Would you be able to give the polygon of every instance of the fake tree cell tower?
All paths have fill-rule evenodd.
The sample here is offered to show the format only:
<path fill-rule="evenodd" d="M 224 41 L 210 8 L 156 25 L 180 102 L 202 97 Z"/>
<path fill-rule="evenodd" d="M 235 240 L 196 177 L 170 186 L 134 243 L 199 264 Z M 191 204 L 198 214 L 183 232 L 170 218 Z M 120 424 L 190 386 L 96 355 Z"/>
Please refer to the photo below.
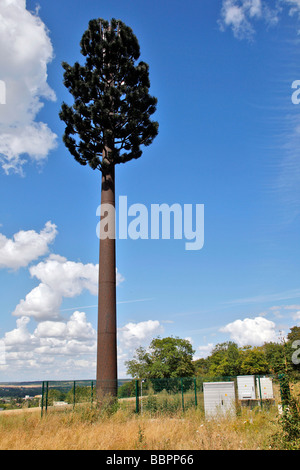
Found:
<path fill-rule="evenodd" d="M 114 213 L 115 203 L 115 165 L 139 158 L 142 154 L 141 145 L 149 146 L 158 133 L 158 123 L 149 119 L 156 109 L 157 99 L 149 94 L 149 67 L 144 61 L 137 63 L 140 53 L 139 43 L 131 29 L 119 20 L 113 19 L 109 22 L 102 19 L 94 19 L 89 22 L 89 26 L 83 35 L 80 43 L 81 53 L 85 58 L 83 66 L 77 62 L 72 66 L 65 62 L 61 63 L 64 69 L 64 84 L 75 100 L 71 106 L 63 102 L 59 116 L 66 124 L 63 140 L 67 148 L 76 161 L 102 173 L 101 198 L 101 207 L 113 207 L 113 211 L 108 210 L 102 214 L 106 221 L 107 236 L 100 236 L 98 312 L 97 369 L 97 396 L 106 395 L 117 396 L 116 284 L 116 266 Z"/>

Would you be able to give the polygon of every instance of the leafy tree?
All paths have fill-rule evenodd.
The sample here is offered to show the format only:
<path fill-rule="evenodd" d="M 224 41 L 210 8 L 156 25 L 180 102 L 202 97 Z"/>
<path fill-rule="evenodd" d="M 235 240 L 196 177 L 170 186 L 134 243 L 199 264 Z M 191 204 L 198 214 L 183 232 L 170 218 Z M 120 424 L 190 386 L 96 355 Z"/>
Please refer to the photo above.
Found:
<path fill-rule="evenodd" d="M 243 354 L 240 369 L 240 373 L 243 375 L 253 375 L 257 374 L 258 375 L 267 374 L 269 371 L 269 366 L 264 353 L 260 348 L 256 347 L 251 349 L 246 350 Z"/>
<path fill-rule="evenodd" d="M 84 402 L 90 402 L 91 400 L 91 387 L 89 386 L 76 386 L 75 391 L 75 403 Z M 65 400 L 69 403 L 74 403 L 74 392 L 73 388 L 71 388 L 66 395 L 66 396 Z"/>
<path fill-rule="evenodd" d="M 77 62 L 72 66 L 63 61 L 65 85 L 73 97 L 74 102 L 71 106 L 63 102 L 59 116 L 66 124 L 63 140 L 71 155 L 82 165 L 88 165 L 94 170 L 100 170 L 102 175 L 101 206 L 105 208 L 101 215 L 105 222 L 102 234 L 100 226 L 100 243 L 98 321 L 97 380 L 97 389 L 116 396 L 117 392 L 116 314 L 116 275 L 114 214 L 115 206 L 115 165 L 139 158 L 142 154 L 141 145 L 149 146 L 158 132 L 158 123 L 149 119 L 156 109 L 157 99 L 149 94 L 149 67 L 144 61 L 137 63 L 140 53 L 139 43 L 132 30 L 121 21 L 114 19 L 109 22 L 100 18 L 91 20 L 88 28 L 83 35 L 80 43 L 81 53 L 86 59 L 83 65 Z"/>
<path fill-rule="evenodd" d="M 291 328 L 289 334 L 288 332 L 287 338 L 288 342 L 294 342 L 296 340 L 300 340 L 300 327 L 296 326 L 295 326 Z"/>
<path fill-rule="evenodd" d="M 193 362 L 196 376 L 204 376 L 208 374 L 209 367 L 207 358 L 201 358 L 194 361 Z"/>
<path fill-rule="evenodd" d="M 192 377 L 195 372 L 194 366 L 192 361 L 194 352 L 191 343 L 187 340 L 181 339 L 177 337 L 171 337 L 161 338 L 152 339 L 148 352 L 145 348 L 139 348 L 136 352 L 134 359 L 126 362 L 127 369 L 127 373 L 133 377 L 146 378 L 165 378 L 188 377 Z"/>
<path fill-rule="evenodd" d="M 53 402 L 56 401 L 64 401 L 65 399 L 66 394 L 63 392 L 59 390 L 55 389 L 50 389 L 48 392 L 48 405 L 53 405 Z"/>
<path fill-rule="evenodd" d="M 240 354 L 238 346 L 236 343 L 230 341 L 223 343 L 217 344 L 213 350 L 211 355 L 209 358 L 209 376 L 231 376 L 238 375 L 240 367 Z"/>
<path fill-rule="evenodd" d="M 266 359 L 268 363 L 270 372 L 274 374 L 276 374 L 282 372 L 285 368 L 285 364 L 284 349 L 282 344 L 270 342 L 271 343 L 265 343 L 263 347 L 265 354 Z"/>
<path fill-rule="evenodd" d="M 285 353 L 287 361 L 287 368 L 292 378 L 299 380 L 300 376 L 300 368 L 299 364 L 293 362 L 293 354 L 296 353 L 300 346 L 299 342 L 300 340 L 300 327 L 295 326 L 290 329 L 290 333 L 288 333 L 287 337 L 287 341 L 285 345 Z M 297 354 L 297 360 L 299 355 Z"/>
<path fill-rule="evenodd" d="M 135 395 L 136 388 L 135 381 L 131 380 L 133 381 L 126 382 L 120 386 L 118 388 L 118 398 L 134 397 Z"/>

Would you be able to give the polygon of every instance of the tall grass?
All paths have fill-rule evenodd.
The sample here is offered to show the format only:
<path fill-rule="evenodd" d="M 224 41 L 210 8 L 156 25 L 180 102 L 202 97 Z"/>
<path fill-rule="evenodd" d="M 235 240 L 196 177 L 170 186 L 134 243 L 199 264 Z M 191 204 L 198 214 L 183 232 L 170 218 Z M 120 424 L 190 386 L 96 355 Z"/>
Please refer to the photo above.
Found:
<path fill-rule="evenodd" d="M 184 413 L 180 412 L 171 416 L 156 413 L 154 418 L 145 410 L 142 415 L 136 415 L 126 410 L 120 409 L 112 414 L 108 413 L 100 414 L 98 410 L 87 407 L 81 407 L 73 411 L 69 410 L 49 413 L 41 419 L 39 412 L 4 415 L 0 415 L 0 449 L 37 450 L 72 450 L 76 449 L 89 450 L 132 450 L 136 449 L 163 450 L 243 450 L 248 449 L 253 450 L 270 448 L 270 438 L 278 428 L 277 419 L 268 412 L 243 410 L 240 416 L 233 418 L 225 418 L 207 421 L 200 410 L 190 409 Z"/>

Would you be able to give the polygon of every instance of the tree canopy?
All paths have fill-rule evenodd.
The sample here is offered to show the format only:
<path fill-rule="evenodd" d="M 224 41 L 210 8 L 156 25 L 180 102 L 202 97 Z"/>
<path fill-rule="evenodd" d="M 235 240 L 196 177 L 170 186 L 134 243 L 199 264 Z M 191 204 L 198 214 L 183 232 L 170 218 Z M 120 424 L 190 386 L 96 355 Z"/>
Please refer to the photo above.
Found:
<path fill-rule="evenodd" d="M 270 342 L 258 347 L 249 346 L 239 347 L 236 343 L 229 341 L 229 342 L 217 344 L 207 358 L 197 359 L 194 363 L 196 371 L 196 375 L 219 376 L 277 374 L 286 371 L 296 378 L 300 378 L 300 370 L 299 365 L 293 363 L 292 356 L 295 350 L 293 347 L 293 342 L 300 339 L 300 327 L 292 327 L 287 337 L 285 342 L 277 343 Z"/>
<path fill-rule="evenodd" d="M 162 378 L 185 377 L 190 377 L 194 375 L 195 371 L 193 363 L 193 357 L 194 351 L 190 342 L 186 340 L 175 337 L 159 338 L 160 337 L 152 340 L 148 351 L 141 347 L 136 350 L 135 357 L 133 360 L 126 362 L 127 370 L 128 374 L 133 377 L 148 378 Z"/>
<path fill-rule="evenodd" d="M 293 344 L 295 340 L 300 340 L 300 327 L 292 327 L 285 342 L 279 343 L 266 343 L 262 346 L 246 346 L 240 347 L 234 342 L 230 341 L 217 344 L 207 358 L 193 360 L 194 351 L 190 342 L 176 337 L 159 338 L 153 339 L 148 349 L 140 347 L 136 350 L 134 358 L 126 363 L 128 374 L 135 378 L 167 378 L 201 376 L 205 377 L 219 377 L 243 375 L 253 375 L 276 374 L 287 371 L 290 376 L 300 380 L 300 366 L 293 363 L 292 356 L 295 351 Z"/>
<path fill-rule="evenodd" d="M 64 83 L 74 98 L 74 102 L 71 107 L 64 102 L 61 108 L 60 117 L 66 124 L 65 132 L 63 138 L 65 145 L 76 160 L 83 165 L 89 164 L 92 169 L 98 169 L 103 172 L 112 164 L 124 163 L 132 159 L 139 158 L 142 154 L 141 145 L 149 146 L 158 132 L 158 123 L 149 119 L 156 109 L 157 99 L 149 94 L 149 67 L 144 61 L 136 62 L 140 55 L 140 49 L 138 41 L 132 30 L 121 21 L 114 19 L 109 22 L 100 18 L 91 20 L 88 28 L 83 35 L 80 43 L 81 53 L 86 59 L 83 66 L 77 62 L 72 66 L 65 62 L 61 63 L 64 69 Z"/>

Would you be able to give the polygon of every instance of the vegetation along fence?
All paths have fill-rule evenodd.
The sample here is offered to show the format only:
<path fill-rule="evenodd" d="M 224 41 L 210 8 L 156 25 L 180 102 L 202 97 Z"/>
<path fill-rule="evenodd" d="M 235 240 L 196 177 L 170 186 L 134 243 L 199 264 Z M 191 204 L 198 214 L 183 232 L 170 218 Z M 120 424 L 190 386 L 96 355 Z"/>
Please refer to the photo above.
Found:
<path fill-rule="evenodd" d="M 118 380 L 118 395 L 117 406 L 138 413 L 148 413 L 153 414 L 163 412 L 174 413 L 192 408 L 198 408 L 207 414 L 209 406 L 214 405 L 217 399 L 222 406 L 227 401 L 228 389 L 234 398 L 235 409 L 245 406 L 250 407 L 269 407 L 280 404 L 284 407 L 291 391 L 300 395 L 300 382 L 290 384 L 287 375 L 271 376 L 260 376 L 219 377 L 200 377 L 126 380 Z M 82 405 L 96 408 L 98 401 L 96 390 L 96 380 L 78 380 L 74 381 L 50 381 L 13 384 L 0 384 L 0 410 L 29 407 L 40 407 L 42 415 L 47 412 L 54 410 L 72 409 Z M 249 383 L 253 385 L 249 394 Z M 206 394 L 210 392 L 210 397 Z"/>
<path fill-rule="evenodd" d="M 204 382 L 234 382 L 235 400 L 238 406 L 260 407 L 278 405 L 281 401 L 280 379 L 276 376 L 268 376 L 273 392 L 264 393 L 266 376 L 253 376 L 254 389 L 254 395 L 242 399 L 239 390 L 241 385 L 238 381 L 238 377 L 212 377 L 172 378 L 125 380 L 118 380 L 118 406 L 122 408 L 128 408 L 137 413 L 176 412 L 180 410 L 184 411 L 189 408 L 196 407 L 205 410 L 204 396 Z M 97 405 L 96 380 L 80 380 L 76 381 L 42 381 L 41 414 L 50 410 L 76 407 L 83 404 L 87 404 L 93 407 Z"/>

